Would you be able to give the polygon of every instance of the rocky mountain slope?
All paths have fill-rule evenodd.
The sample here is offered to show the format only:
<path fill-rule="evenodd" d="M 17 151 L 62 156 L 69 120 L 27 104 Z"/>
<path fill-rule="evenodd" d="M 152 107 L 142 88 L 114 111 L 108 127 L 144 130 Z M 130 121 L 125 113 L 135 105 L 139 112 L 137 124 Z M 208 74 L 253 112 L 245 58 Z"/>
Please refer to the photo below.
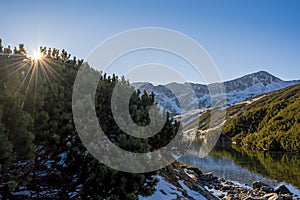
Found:
<path fill-rule="evenodd" d="M 195 83 L 186 83 L 182 84 L 178 83 L 172 83 L 165 85 L 161 85 L 155 86 L 151 83 L 147 82 L 137 82 L 132 84 L 135 88 L 152 92 L 156 95 L 156 102 L 161 105 L 169 112 L 175 114 L 188 111 L 180 108 L 178 100 L 183 100 L 188 98 L 191 94 L 187 88 L 190 85 L 195 92 L 196 97 L 195 101 L 199 102 L 199 108 L 207 108 L 211 106 L 211 100 L 208 88 L 211 86 L 218 87 L 221 83 L 215 83 L 208 85 L 199 84 Z M 274 91 L 293 85 L 300 83 L 300 80 L 288 81 L 284 81 L 264 71 L 260 71 L 236 79 L 224 82 L 224 86 L 226 91 L 227 104 L 232 105 L 238 102 L 240 102 L 258 95 Z M 174 96 L 176 95 L 168 88 L 172 88 L 178 95 L 178 99 Z"/>

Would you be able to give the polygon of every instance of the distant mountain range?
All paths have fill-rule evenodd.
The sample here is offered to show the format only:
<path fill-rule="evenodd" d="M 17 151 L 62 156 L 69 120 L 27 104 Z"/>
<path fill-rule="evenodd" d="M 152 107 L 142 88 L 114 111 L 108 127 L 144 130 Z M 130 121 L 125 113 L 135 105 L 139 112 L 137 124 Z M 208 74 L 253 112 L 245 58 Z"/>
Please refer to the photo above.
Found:
<path fill-rule="evenodd" d="M 178 100 L 182 100 L 187 99 L 190 94 L 187 89 L 187 87 L 191 86 L 195 92 L 196 98 L 195 100 L 199 102 L 199 108 L 206 108 L 211 107 L 211 100 L 208 88 L 208 86 L 212 86 L 216 87 L 221 83 L 213 83 L 207 86 L 208 85 L 193 83 L 170 83 L 170 84 L 154 86 L 152 83 L 146 82 L 136 82 L 131 84 L 137 89 L 141 90 L 145 90 L 149 93 L 153 92 L 155 95 L 156 102 L 164 107 L 166 110 L 172 114 L 176 114 L 187 111 L 180 108 Z M 227 104 L 230 105 L 240 102 L 258 95 L 274 91 L 293 85 L 300 83 L 300 80 L 284 81 L 279 78 L 274 76 L 267 72 L 263 71 L 260 71 L 255 73 L 249 74 L 239 78 L 233 80 L 227 81 L 223 83 L 225 87 L 226 92 Z M 173 92 L 167 88 L 171 88 L 176 92 L 179 99 L 176 98 Z"/>

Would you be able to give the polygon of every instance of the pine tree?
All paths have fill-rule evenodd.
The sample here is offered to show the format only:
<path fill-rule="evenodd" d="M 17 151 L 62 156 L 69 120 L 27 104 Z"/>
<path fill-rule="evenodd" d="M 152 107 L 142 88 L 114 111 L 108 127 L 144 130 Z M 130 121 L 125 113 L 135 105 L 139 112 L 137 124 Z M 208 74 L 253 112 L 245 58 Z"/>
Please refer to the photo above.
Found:
<path fill-rule="evenodd" d="M 24 44 L 19 44 L 19 48 L 20 54 L 25 55 L 27 54 L 27 52 L 25 48 Z"/>
<path fill-rule="evenodd" d="M 3 53 L 2 39 L 0 37 L 0 55 L 4 54 Z"/>
<path fill-rule="evenodd" d="M 3 181 L 3 185 L 7 185 L 6 189 L 0 190 L 8 198 L 14 199 L 12 192 L 17 188 L 33 191 L 37 198 L 50 199 L 69 199 L 72 193 L 74 198 L 97 199 L 137 199 L 138 195 L 149 195 L 153 193 L 157 180 L 152 176 L 157 173 L 136 174 L 121 172 L 110 168 L 102 164 L 90 154 L 82 143 L 74 126 L 72 112 L 72 90 L 78 67 L 84 62 L 75 57 L 70 61 L 70 55 L 63 49 L 59 55 L 59 50 L 54 48 L 40 47 L 40 51 L 43 55 L 43 62 L 37 62 L 13 58 L 6 56 L 0 56 L 0 105 L 3 111 L 0 122 L 0 158 L 7 167 L 5 174 L 7 178 Z M 119 147 L 132 152 L 147 152 L 161 147 L 176 134 L 178 125 L 171 120 L 168 120 L 164 130 L 154 137 L 147 139 L 136 138 L 125 133 L 119 128 L 114 120 L 111 109 L 111 98 L 113 90 L 116 84 L 120 84 L 122 89 L 118 97 L 121 99 L 134 89 L 124 77 L 119 78 L 115 75 L 109 76 L 96 71 L 88 65 L 88 70 L 100 76 L 96 94 L 96 113 L 102 128 L 109 138 Z M 140 91 L 134 91 L 131 97 L 129 108 L 131 117 L 138 124 L 144 126 L 150 123 L 149 110 L 154 104 L 154 94 L 148 95 L 146 91 L 141 95 Z M 21 54 L 26 52 L 24 46 L 19 46 Z M 88 72 L 85 79 L 90 80 Z M 36 75 L 32 69 L 34 63 Z M 88 84 L 84 90 L 90 90 Z M 45 72 L 52 72 L 46 77 Z M 29 78 L 34 74 L 32 82 Z M 8 183 L 15 183 L 8 187 Z M 41 66 L 44 61 L 47 65 Z M 21 198 L 30 198 L 28 195 Z M 159 113 L 158 107 L 155 112 Z"/>
<path fill-rule="evenodd" d="M 8 141 L 7 133 L 5 129 L 4 124 L 0 122 L 0 172 L 1 172 L 5 169 L 10 165 L 12 161 L 14 156 L 13 155 L 13 146 L 9 140 Z"/>

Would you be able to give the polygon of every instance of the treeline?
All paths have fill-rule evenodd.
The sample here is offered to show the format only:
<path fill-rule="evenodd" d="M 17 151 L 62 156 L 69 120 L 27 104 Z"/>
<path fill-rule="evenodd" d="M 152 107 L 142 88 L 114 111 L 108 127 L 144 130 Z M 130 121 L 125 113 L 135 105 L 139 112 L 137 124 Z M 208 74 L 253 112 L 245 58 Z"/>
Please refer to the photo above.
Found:
<path fill-rule="evenodd" d="M 14 49 L 12 50 L 10 45 L 9 45 L 6 47 L 4 47 L 2 43 L 2 39 L 0 37 L 0 55 L 9 55 L 13 54 L 18 55 L 26 55 L 27 52 L 25 48 L 24 44 L 19 44 L 19 46 L 18 47 L 14 47 Z"/>
<path fill-rule="evenodd" d="M 1 43 L 0 65 L 0 198 L 5 199 L 131 199 L 137 199 L 138 195 L 147 196 L 154 192 L 157 181 L 153 176 L 156 172 L 141 174 L 134 174 L 117 171 L 102 164 L 87 152 L 76 131 L 73 120 L 72 111 L 72 90 L 78 68 L 82 65 L 83 61 L 71 56 L 67 51 L 40 47 L 41 59 L 34 60 L 27 56 L 24 45 L 14 51 L 4 50 Z M 102 128 L 110 139 L 121 148 L 135 152 L 143 152 L 152 151 L 163 146 L 172 139 L 179 127 L 178 123 L 168 119 L 163 130 L 156 135 L 148 139 L 142 139 L 129 136 L 117 127 L 112 115 L 110 100 L 114 86 L 118 83 L 123 87 L 132 89 L 128 81 L 115 75 L 110 76 L 97 71 L 100 79 L 96 95 L 96 113 Z M 135 91 L 130 100 L 130 113 L 132 118 L 137 124 L 146 125 L 150 122 L 148 110 L 154 105 L 154 95 L 146 92 Z M 91 66 L 86 65 L 89 70 L 96 71 Z"/>
<path fill-rule="evenodd" d="M 40 55 L 41 53 L 41 58 L 49 58 L 60 61 L 62 63 L 69 64 L 69 66 L 79 66 L 83 63 L 83 59 L 77 59 L 74 55 L 71 59 L 71 54 L 69 53 L 64 49 L 60 51 L 59 49 L 55 48 L 40 47 L 39 50 Z M 2 56 L 6 56 L 11 57 L 9 56 L 17 57 L 25 59 L 27 58 L 31 58 L 31 57 L 27 55 L 27 51 L 24 44 L 19 44 L 18 47 L 14 47 L 12 51 L 10 44 L 6 47 L 3 46 L 2 40 L 0 37 L 0 55 Z"/>

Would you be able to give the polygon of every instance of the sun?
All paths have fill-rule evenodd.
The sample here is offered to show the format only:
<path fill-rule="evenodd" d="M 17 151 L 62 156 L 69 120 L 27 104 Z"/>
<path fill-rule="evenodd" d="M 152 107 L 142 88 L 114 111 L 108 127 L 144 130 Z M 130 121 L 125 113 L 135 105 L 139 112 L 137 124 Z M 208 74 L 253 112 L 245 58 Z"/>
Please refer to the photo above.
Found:
<path fill-rule="evenodd" d="M 42 58 L 42 55 L 40 51 L 35 51 L 34 53 L 33 51 L 32 59 L 34 60 L 38 60 Z"/>

